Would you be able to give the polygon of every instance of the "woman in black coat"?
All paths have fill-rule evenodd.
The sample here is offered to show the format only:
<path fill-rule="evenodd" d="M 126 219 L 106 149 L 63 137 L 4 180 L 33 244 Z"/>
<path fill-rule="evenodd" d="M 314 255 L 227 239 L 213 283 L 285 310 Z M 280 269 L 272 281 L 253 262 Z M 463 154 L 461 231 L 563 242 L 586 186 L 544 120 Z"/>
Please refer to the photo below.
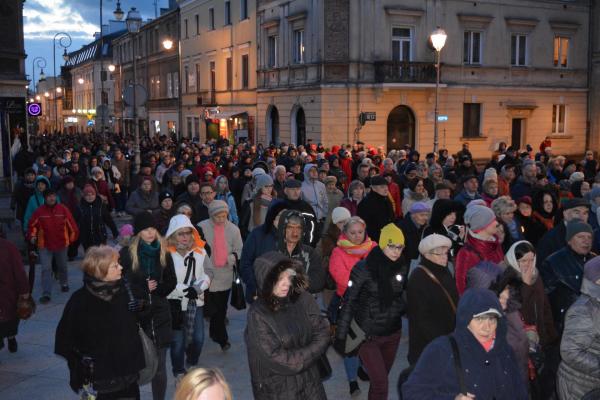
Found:
<path fill-rule="evenodd" d="M 139 399 L 138 372 L 145 367 L 144 353 L 138 331 L 136 315 L 128 309 L 129 296 L 121 283 L 122 268 L 119 264 L 119 254 L 109 246 L 90 247 L 82 263 L 84 274 L 84 287 L 74 292 L 65 307 L 56 331 L 55 344 L 55 353 L 66 358 L 70 372 L 70 386 L 77 393 L 86 385 L 91 384 L 94 390 L 98 392 L 97 400 L 114 399 Z"/>
<path fill-rule="evenodd" d="M 167 379 L 166 370 L 166 352 L 172 341 L 172 328 L 171 313 L 167 295 L 175 289 L 177 280 L 171 256 L 163 239 L 157 231 L 152 214 L 144 212 L 137 215 L 134 220 L 134 235 L 129 246 L 121 249 L 120 258 L 124 273 L 131 285 L 132 292 L 136 300 L 135 306 L 141 326 L 149 337 L 153 340 L 158 350 L 159 364 L 157 372 L 152 381 L 153 400 L 165 400 Z"/>
<path fill-rule="evenodd" d="M 353 319 L 367 338 L 357 350 L 363 365 L 368 372 L 370 380 L 369 400 L 388 399 L 388 375 L 393 365 L 401 336 L 402 320 L 406 307 L 403 295 L 408 270 L 408 266 L 402 255 L 404 247 L 404 234 L 394 223 L 385 226 L 381 231 L 379 246 L 373 248 L 367 257 L 355 265 L 351 272 L 350 279 L 345 295 L 345 303 L 339 312 L 334 347 L 339 353 L 345 353 L 346 340 Z"/>
<path fill-rule="evenodd" d="M 259 296 L 248 311 L 245 335 L 254 398 L 258 400 L 274 399 L 297 400 L 323 400 L 327 398 L 321 379 L 317 362 L 326 352 L 329 342 L 329 325 L 326 319 L 320 315 L 320 310 L 313 297 L 306 291 L 308 284 L 301 265 L 274 251 L 263 254 L 257 259 L 254 265 Z"/>
<path fill-rule="evenodd" d="M 79 241 L 85 250 L 92 246 L 106 244 L 108 235 L 107 236 L 106 226 L 111 230 L 113 238 L 117 238 L 118 232 L 116 225 L 107 207 L 97 195 L 96 191 L 92 185 L 85 185 L 83 192 L 83 196 L 74 216 L 77 222 L 80 232 Z"/>

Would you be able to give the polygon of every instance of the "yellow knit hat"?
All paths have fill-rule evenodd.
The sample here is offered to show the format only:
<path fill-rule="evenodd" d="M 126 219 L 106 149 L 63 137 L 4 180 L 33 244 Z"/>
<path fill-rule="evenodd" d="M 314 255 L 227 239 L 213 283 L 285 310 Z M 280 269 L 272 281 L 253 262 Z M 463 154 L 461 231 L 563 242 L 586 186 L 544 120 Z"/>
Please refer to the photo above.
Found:
<path fill-rule="evenodd" d="M 382 228 L 380 236 L 379 245 L 382 250 L 389 245 L 405 245 L 405 239 L 403 233 L 399 227 L 393 223 L 391 223 Z"/>

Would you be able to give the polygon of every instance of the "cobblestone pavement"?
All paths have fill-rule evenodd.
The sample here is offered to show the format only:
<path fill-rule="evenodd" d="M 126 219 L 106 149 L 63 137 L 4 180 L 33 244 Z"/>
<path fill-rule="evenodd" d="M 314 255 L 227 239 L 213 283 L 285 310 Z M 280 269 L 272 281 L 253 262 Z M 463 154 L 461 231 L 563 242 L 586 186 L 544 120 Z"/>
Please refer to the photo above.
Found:
<path fill-rule="evenodd" d="M 11 354 L 6 349 L 0 350 L 0 400 L 68 400 L 77 398 L 68 385 L 69 373 L 65 360 L 53 353 L 55 330 L 70 293 L 61 293 L 57 283 L 53 290 L 52 301 L 46 305 L 39 305 L 35 314 L 31 319 L 21 323 L 18 337 L 19 349 L 17 353 Z M 199 365 L 217 367 L 222 370 L 233 391 L 234 398 L 239 400 L 252 399 L 249 372 L 243 334 L 246 323 L 246 312 L 236 310 L 230 307 L 228 314 L 229 321 L 228 330 L 232 347 L 226 352 L 222 352 L 219 346 L 211 341 L 207 334 Z M 328 354 L 333 370 L 333 376 L 324 384 L 329 398 L 338 400 L 350 398 L 342 360 L 330 347 Z M 396 380 L 401 370 L 406 367 L 407 338 L 404 334 L 394 367 L 390 375 L 390 399 L 396 399 Z M 82 274 L 78 268 L 81 257 L 81 250 L 79 258 L 69 264 L 69 284 L 72 291 L 80 287 Z M 14 226 L 8 232 L 8 239 L 18 244 L 22 243 L 19 233 Z M 171 399 L 174 392 L 174 379 L 169 372 L 167 398 Z M 38 265 L 34 295 L 36 302 L 40 294 L 40 273 Z M 363 393 L 355 399 L 367 399 L 368 382 L 358 381 Z M 142 399 L 152 399 L 150 385 L 142 387 Z M 0 198 L 0 210 L 8 210 L 8 202 L 6 198 Z M 170 371 L 170 360 L 167 356 L 168 362 L 167 370 Z"/>

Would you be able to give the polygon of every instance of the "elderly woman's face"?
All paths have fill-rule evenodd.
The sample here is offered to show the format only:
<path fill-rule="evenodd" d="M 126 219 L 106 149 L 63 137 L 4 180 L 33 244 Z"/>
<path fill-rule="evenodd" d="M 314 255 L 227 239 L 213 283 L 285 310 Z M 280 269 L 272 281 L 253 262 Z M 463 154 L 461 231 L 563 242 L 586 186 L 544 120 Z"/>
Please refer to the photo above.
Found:
<path fill-rule="evenodd" d="M 123 269 L 118 260 L 119 259 L 115 259 L 110 265 L 106 275 L 102 280 L 106 282 L 112 282 L 120 280 L 122 276 L 122 269 Z"/>
<path fill-rule="evenodd" d="M 278 280 L 273 289 L 273 295 L 277 297 L 282 298 L 287 296 L 291 287 L 291 283 L 293 276 L 290 270 L 284 270 L 279 276 Z"/>
<path fill-rule="evenodd" d="M 214 223 L 218 225 L 223 225 L 226 223 L 228 214 L 226 211 L 224 211 L 216 214 L 211 217 Z"/>
<path fill-rule="evenodd" d="M 357 245 L 362 243 L 365 238 L 365 226 L 360 223 L 354 223 L 348 227 L 345 232 L 344 232 L 346 236 L 352 243 Z"/>
<path fill-rule="evenodd" d="M 498 319 L 497 316 L 488 314 L 478 317 L 473 318 L 467 327 L 479 342 L 486 342 L 494 339 L 498 323 Z"/>

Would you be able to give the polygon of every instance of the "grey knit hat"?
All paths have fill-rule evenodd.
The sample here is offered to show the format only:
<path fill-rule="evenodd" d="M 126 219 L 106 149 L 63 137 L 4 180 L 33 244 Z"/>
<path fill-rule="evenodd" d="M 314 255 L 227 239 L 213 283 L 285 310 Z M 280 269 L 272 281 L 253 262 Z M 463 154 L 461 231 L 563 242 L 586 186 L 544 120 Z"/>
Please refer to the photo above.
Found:
<path fill-rule="evenodd" d="M 229 212 L 229 208 L 226 202 L 221 200 L 213 200 L 208 206 L 208 212 L 211 217 L 219 213 L 224 212 Z"/>
<path fill-rule="evenodd" d="M 480 232 L 486 228 L 491 224 L 496 222 L 496 217 L 494 213 L 490 208 L 484 206 L 476 205 L 466 209 L 470 212 L 465 214 L 465 223 L 469 226 L 470 230 L 476 233 Z"/>
<path fill-rule="evenodd" d="M 270 175 L 265 174 L 261 174 L 255 177 L 256 181 L 256 185 L 255 187 L 256 192 L 260 191 L 263 187 L 270 185 L 273 185 L 273 180 Z"/>
<path fill-rule="evenodd" d="M 574 236 L 579 233 L 584 232 L 590 233 L 593 237 L 593 231 L 591 226 L 585 222 L 575 219 L 567 223 L 566 230 L 566 241 L 569 242 L 572 238 Z"/>

